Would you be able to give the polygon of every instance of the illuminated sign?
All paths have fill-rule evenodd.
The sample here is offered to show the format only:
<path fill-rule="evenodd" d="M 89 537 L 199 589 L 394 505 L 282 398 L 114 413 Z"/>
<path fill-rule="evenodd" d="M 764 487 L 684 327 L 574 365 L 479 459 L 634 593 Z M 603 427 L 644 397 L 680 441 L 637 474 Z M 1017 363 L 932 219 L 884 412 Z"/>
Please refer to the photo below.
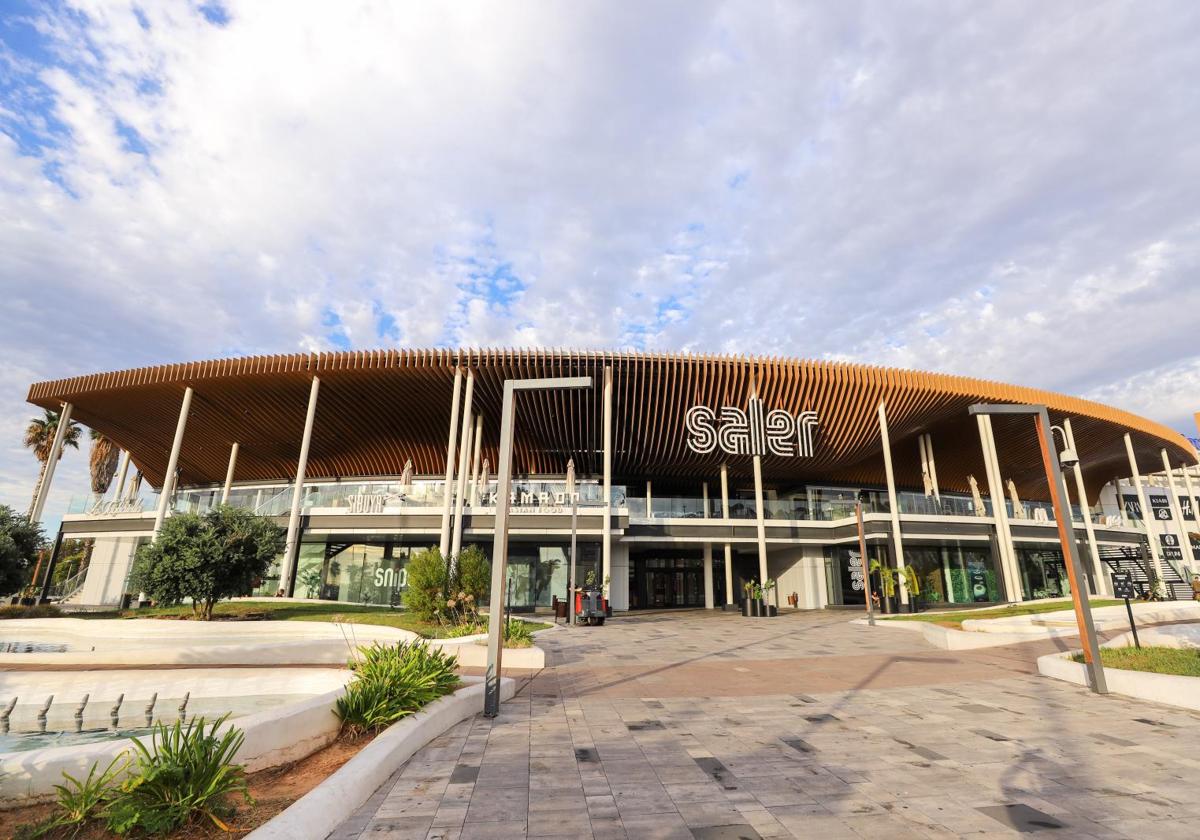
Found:
<path fill-rule="evenodd" d="M 813 433 L 818 424 L 818 415 L 813 410 L 794 415 L 783 409 L 766 411 L 761 400 L 751 397 L 745 410 L 729 406 L 721 407 L 719 418 L 712 408 L 702 405 L 693 406 L 685 415 L 688 447 L 699 454 L 708 454 L 719 448 L 728 455 L 775 455 L 787 457 L 811 457 L 813 453 Z"/>

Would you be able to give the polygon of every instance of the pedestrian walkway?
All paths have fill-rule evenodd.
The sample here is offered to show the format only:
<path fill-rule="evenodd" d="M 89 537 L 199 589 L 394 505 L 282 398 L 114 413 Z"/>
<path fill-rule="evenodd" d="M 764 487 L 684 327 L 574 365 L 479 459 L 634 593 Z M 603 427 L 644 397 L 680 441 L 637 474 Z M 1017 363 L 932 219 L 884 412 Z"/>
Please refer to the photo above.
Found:
<path fill-rule="evenodd" d="M 976 652 L 933 651 L 914 633 L 849 625 L 845 615 L 816 613 L 757 622 L 719 614 L 621 618 L 602 628 L 561 630 L 551 634 L 549 667 L 532 678 L 494 721 L 479 716 L 452 729 L 414 756 L 334 837 L 437 838 L 680 838 L 684 840 L 773 837 L 870 838 L 1017 836 L 1020 829 L 1052 830 L 1055 837 L 1195 838 L 1200 830 L 1200 715 L 1113 697 L 1095 697 L 1076 687 L 1032 675 L 1035 645 Z"/>

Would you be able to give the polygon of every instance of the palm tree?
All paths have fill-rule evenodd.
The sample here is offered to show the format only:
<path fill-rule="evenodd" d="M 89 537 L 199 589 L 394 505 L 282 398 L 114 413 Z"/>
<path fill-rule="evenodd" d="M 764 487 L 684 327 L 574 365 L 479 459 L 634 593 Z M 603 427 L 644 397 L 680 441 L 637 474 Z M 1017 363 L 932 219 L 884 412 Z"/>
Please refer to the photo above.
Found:
<path fill-rule="evenodd" d="M 111 440 L 101 433 L 95 430 L 90 430 L 90 436 L 92 441 L 89 462 L 92 492 L 99 495 L 103 495 L 109 487 L 115 473 L 119 457 L 119 449 Z"/>
<path fill-rule="evenodd" d="M 32 449 L 41 466 L 28 515 L 32 516 L 33 508 L 45 474 L 52 447 L 58 428 L 60 414 L 46 408 L 43 417 L 33 418 L 27 427 L 24 435 L 23 444 L 26 448 Z M 81 429 L 75 421 L 70 421 L 64 435 L 63 444 L 64 449 L 68 446 L 78 449 Z M 57 456 L 61 459 L 62 451 Z"/>

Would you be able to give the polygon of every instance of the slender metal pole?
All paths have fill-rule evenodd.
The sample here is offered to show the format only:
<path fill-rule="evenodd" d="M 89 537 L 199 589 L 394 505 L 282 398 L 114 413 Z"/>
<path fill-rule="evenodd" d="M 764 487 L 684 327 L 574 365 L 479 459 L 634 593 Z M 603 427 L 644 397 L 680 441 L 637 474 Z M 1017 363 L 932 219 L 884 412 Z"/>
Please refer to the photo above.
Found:
<path fill-rule="evenodd" d="M 73 410 L 73 403 L 62 403 L 55 435 L 48 458 L 38 489 L 35 502 L 31 509 L 29 521 L 33 523 L 40 523 L 57 463 L 61 456 L 66 433 L 69 427 Z M 185 399 L 190 399 L 190 387 L 187 392 Z"/>
<path fill-rule="evenodd" d="M 863 511 L 861 499 L 856 504 L 856 515 L 858 531 L 860 558 L 862 564 L 864 587 L 864 592 L 869 625 L 874 627 L 875 623 L 870 580 L 869 565 L 866 549 Z"/>
<path fill-rule="evenodd" d="M 462 375 L 462 369 L 456 366 L 453 384 L 453 391 L 446 459 L 443 499 L 443 506 L 439 546 L 439 550 L 444 559 L 450 547 L 451 505 L 452 504 L 456 434 L 458 421 Z"/>
<path fill-rule="evenodd" d="M 1050 485 L 1049 489 L 1063 551 L 1068 561 L 1068 573 L 1076 616 L 1084 646 L 1084 655 L 1091 677 L 1091 687 L 1096 693 L 1104 694 L 1108 692 L 1086 586 L 1082 585 L 1083 574 L 1069 508 L 1066 503 L 1067 492 L 1056 454 L 1051 445 L 1051 431 L 1048 413 L 1043 406 L 1034 415 L 1041 454 Z"/>
<path fill-rule="evenodd" d="M 724 571 L 726 595 L 726 606 L 734 606 L 734 600 L 732 566 L 732 548 L 730 542 L 724 542 Z M 722 519 L 729 520 L 728 464 L 722 463 L 720 470 L 720 476 L 722 500 Z"/>
<path fill-rule="evenodd" d="M 604 515 L 602 541 L 602 584 L 605 598 L 611 599 L 610 583 L 612 559 L 612 531 L 611 527 L 612 509 L 612 437 L 613 403 L 613 375 L 611 366 L 605 366 L 603 386 L 603 473 Z"/>
<path fill-rule="evenodd" d="M 583 388 L 592 386 L 592 377 L 566 377 L 545 379 L 507 380 L 504 384 L 502 403 L 498 471 L 498 496 L 496 504 L 488 625 L 488 656 L 485 674 L 484 715 L 493 718 L 499 714 L 503 643 L 503 611 L 508 553 L 508 538 L 514 430 L 514 401 L 517 390 L 538 390 Z"/>
<path fill-rule="evenodd" d="M 577 570 L 576 566 L 577 538 L 577 503 L 575 491 L 575 470 L 573 460 L 569 460 L 567 469 L 566 482 L 566 492 L 571 505 L 571 529 L 570 556 L 567 591 L 568 608 L 567 615 L 567 627 L 573 627 L 575 623 L 575 585 Z"/>
<path fill-rule="evenodd" d="M 1077 460 L 1072 468 L 1076 486 L 1077 494 L 1089 547 L 1089 552 L 1092 565 L 1097 594 L 1101 595 L 1106 594 L 1110 584 L 1103 570 L 1103 565 L 1101 561 L 1089 504 L 1080 464 Z M 1077 457 L 1079 453 L 1074 437 L 1070 419 L 1066 418 L 1063 424 L 1068 446 L 1075 452 Z"/>
<path fill-rule="evenodd" d="M 489 607 L 488 658 L 485 674 L 484 715 L 490 717 L 498 716 L 500 707 L 500 684 L 502 663 L 505 584 L 507 577 L 508 537 L 508 524 L 512 475 L 513 418 L 515 393 L 512 381 L 506 381 L 503 391 L 497 479 L 498 485 L 495 518 L 491 589 Z"/>
<path fill-rule="evenodd" d="M 281 568 L 281 587 L 285 596 L 291 597 L 294 587 L 294 572 L 298 557 L 298 546 L 300 535 L 300 519 L 304 484 L 320 384 L 319 378 L 314 376 L 311 384 L 305 422 L 297 465 L 290 512 L 285 551 Z"/>
<path fill-rule="evenodd" d="M 230 493 L 236 466 L 239 449 L 239 445 L 236 441 L 232 443 L 226 477 L 221 496 L 221 505 L 227 504 Z"/>
<path fill-rule="evenodd" d="M 190 386 L 185 389 L 183 397 L 172 447 L 161 488 L 160 497 L 153 529 L 153 533 L 156 538 L 165 519 L 169 505 L 183 438 L 194 390 Z"/>

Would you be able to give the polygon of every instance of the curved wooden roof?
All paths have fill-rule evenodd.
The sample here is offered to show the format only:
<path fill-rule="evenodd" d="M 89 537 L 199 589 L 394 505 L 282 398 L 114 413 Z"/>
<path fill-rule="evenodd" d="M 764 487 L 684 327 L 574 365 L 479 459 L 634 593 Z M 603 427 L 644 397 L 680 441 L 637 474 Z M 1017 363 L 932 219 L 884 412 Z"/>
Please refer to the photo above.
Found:
<path fill-rule="evenodd" d="M 966 407 L 980 401 L 1047 404 L 1054 422 L 1071 417 L 1089 490 L 1129 471 L 1122 435 L 1131 432 L 1142 472 L 1160 472 L 1163 447 L 1174 464 L 1195 463 L 1196 453 L 1184 437 L 1166 427 L 1124 411 L 1069 396 L 969 378 L 829 362 L 760 357 L 590 351 L 433 349 L 367 351 L 261 356 L 166 365 L 44 382 L 31 386 L 27 400 L 46 409 L 73 402 L 75 419 L 105 434 L 126 450 L 151 483 L 161 486 L 184 388 L 192 385 L 194 397 L 180 459 L 181 485 L 223 482 L 231 443 L 241 445 L 236 480 L 280 480 L 293 476 L 312 376 L 320 376 L 321 385 L 308 470 L 309 479 L 399 474 L 410 457 L 418 474 L 443 474 L 455 366 L 475 370 L 474 409 L 484 416 L 484 452 L 494 466 L 504 379 L 591 374 L 595 386 L 581 391 L 527 393 L 519 398 L 515 471 L 519 474 L 561 474 L 570 456 L 584 475 L 601 473 L 603 369 L 612 366 L 614 384 L 613 481 L 635 481 L 646 476 L 682 484 L 714 479 L 724 459 L 735 476 L 749 474 L 750 458 L 695 454 L 686 446 L 682 415 L 693 404 L 745 406 L 753 377 L 766 407 L 820 413 L 816 450 L 812 458 L 764 457 L 766 478 L 882 486 L 884 479 L 876 410 L 881 400 L 886 402 L 898 484 L 913 489 L 922 486 L 916 434 L 931 432 L 941 489 L 967 491 L 969 473 L 985 483 L 977 426 Z M 1031 498 L 1045 498 L 1045 482 L 1030 420 L 996 417 L 994 423 L 1002 470 Z"/>

